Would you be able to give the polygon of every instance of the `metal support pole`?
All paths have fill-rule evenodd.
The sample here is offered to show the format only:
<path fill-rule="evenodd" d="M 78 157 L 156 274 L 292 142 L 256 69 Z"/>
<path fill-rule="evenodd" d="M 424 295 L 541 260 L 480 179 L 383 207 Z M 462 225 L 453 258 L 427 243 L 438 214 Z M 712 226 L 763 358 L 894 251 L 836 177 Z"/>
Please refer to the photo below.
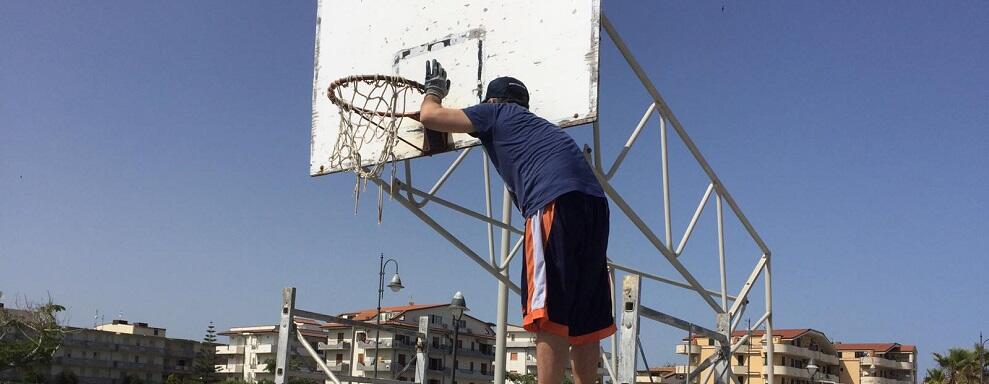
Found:
<path fill-rule="evenodd" d="M 773 328 L 772 297 L 771 280 L 771 268 L 768 259 L 770 255 L 766 253 L 767 262 L 764 268 L 765 276 L 766 315 L 767 313 L 764 338 L 766 347 L 766 354 L 767 384 L 775 384 L 774 377 L 774 369 L 775 365 L 774 356 Z"/>
<path fill-rule="evenodd" d="M 488 156 L 486 151 L 482 151 L 482 169 L 484 184 L 485 206 L 486 210 L 485 211 L 487 217 L 493 220 L 492 206 L 491 183 L 489 163 Z M 496 263 L 495 255 L 494 236 L 493 226 L 491 222 L 487 222 L 486 228 L 486 232 L 488 244 L 489 258 L 490 264 L 495 265 Z"/>
<path fill-rule="evenodd" d="M 282 292 L 282 305 L 278 330 L 278 335 L 276 355 L 275 384 L 283 384 L 287 382 L 287 364 L 289 353 L 289 348 L 292 331 L 294 327 L 295 288 L 284 288 Z"/>
<path fill-rule="evenodd" d="M 619 332 L 616 332 L 610 336 L 610 350 L 611 354 L 610 365 L 608 369 L 612 382 L 616 379 L 616 371 L 619 359 L 618 354 Z M 621 301 L 617 299 L 616 280 L 616 268 L 609 266 L 609 282 L 611 292 L 612 306 L 612 311 L 613 321 L 618 319 L 617 313 L 618 313 L 617 305 Z"/>
<path fill-rule="evenodd" d="M 593 146 L 593 164 L 596 169 L 603 172 L 602 166 L 601 155 L 600 127 L 599 122 L 596 118 L 592 124 Z"/>
<path fill-rule="evenodd" d="M 429 340 L 429 319 L 426 315 L 419 318 L 416 347 L 416 359 L 417 359 L 415 375 L 415 383 L 421 384 L 426 382 L 425 377 L 428 364 Z"/>
<path fill-rule="evenodd" d="M 641 282 L 638 275 L 626 275 L 623 280 L 620 335 L 619 357 L 616 369 L 616 384 L 635 384 L 636 351 L 639 329 L 640 296 Z"/>
<path fill-rule="evenodd" d="M 296 335 L 299 342 L 304 348 L 310 356 L 323 371 L 330 380 L 335 384 L 341 384 L 339 379 L 335 376 L 324 360 L 314 348 L 305 339 L 301 331 L 297 331 Z"/>
<path fill-rule="evenodd" d="M 672 240 L 671 215 L 671 205 L 670 196 L 668 150 L 667 130 L 664 117 L 661 113 L 659 116 L 660 125 L 661 145 L 662 185 L 663 189 L 664 207 L 665 227 L 666 243 L 669 248 L 673 249 Z M 655 102 L 651 105 L 655 106 Z"/>
<path fill-rule="evenodd" d="M 507 263 L 500 272 L 503 278 L 499 279 L 497 301 L 497 318 L 496 341 L 495 371 L 494 384 L 505 384 L 506 358 L 507 353 L 506 346 L 507 331 L 508 293 L 508 285 L 504 282 L 509 280 L 509 269 Z M 512 203 L 511 196 L 506 185 L 503 190 L 502 221 L 505 225 L 511 225 L 512 207 Z M 501 261 L 504 263 L 508 260 L 511 243 L 511 232 L 506 229 L 502 229 L 501 238 Z"/>
<path fill-rule="evenodd" d="M 727 312 L 729 308 L 728 307 L 727 279 L 726 272 L 725 246 L 724 225 L 723 218 L 722 201 L 720 195 L 716 195 L 717 222 L 718 242 L 718 249 L 720 265 L 721 289 L 721 302 L 723 309 Z M 730 338 L 730 334 L 728 334 L 728 338 Z"/>

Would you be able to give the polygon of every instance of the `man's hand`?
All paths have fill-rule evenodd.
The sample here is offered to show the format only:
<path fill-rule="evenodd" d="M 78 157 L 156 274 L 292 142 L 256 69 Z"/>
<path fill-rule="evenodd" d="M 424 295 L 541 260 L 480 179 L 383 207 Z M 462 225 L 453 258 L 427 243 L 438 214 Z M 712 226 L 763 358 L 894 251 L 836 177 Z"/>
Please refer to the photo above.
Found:
<path fill-rule="evenodd" d="M 450 86 L 450 80 L 448 80 L 446 72 L 437 60 L 433 59 L 430 63 L 430 61 L 426 61 L 425 90 L 425 94 L 435 96 L 441 100 L 448 94 Z"/>

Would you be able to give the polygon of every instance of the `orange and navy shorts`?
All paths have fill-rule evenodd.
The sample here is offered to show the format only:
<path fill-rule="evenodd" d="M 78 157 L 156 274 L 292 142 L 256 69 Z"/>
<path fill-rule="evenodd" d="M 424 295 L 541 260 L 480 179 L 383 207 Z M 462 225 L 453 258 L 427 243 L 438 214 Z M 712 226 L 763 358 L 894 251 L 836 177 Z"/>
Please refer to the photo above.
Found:
<path fill-rule="evenodd" d="M 612 312 L 612 300 L 607 267 L 607 248 L 609 232 L 609 212 L 607 199 L 578 192 L 569 192 L 558 197 L 526 220 L 524 251 L 525 257 L 522 270 L 522 299 L 523 327 L 530 332 L 544 331 L 568 338 L 571 344 L 577 345 L 595 342 L 613 334 L 616 329 Z"/>

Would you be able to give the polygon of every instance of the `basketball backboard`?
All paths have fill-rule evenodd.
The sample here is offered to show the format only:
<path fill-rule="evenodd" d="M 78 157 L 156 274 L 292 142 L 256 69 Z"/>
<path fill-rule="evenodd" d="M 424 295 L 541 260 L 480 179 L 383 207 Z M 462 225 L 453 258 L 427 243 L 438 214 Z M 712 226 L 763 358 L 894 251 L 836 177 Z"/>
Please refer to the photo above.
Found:
<path fill-rule="evenodd" d="M 499 76 L 513 76 L 524 82 L 531 93 L 531 111 L 563 127 L 589 123 L 597 119 L 599 36 L 599 0 L 504 0 L 495 2 L 462 0 L 457 1 L 423 0 L 416 1 L 320 0 L 318 5 L 312 102 L 311 175 L 316 176 L 348 169 L 330 162 L 338 138 L 340 118 L 337 108 L 326 96 L 327 88 L 332 81 L 349 75 L 370 74 L 396 75 L 423 82 L 426 60 L 436 59 L 442 63 L 452 82 L 450 93 L 443 103 L 448 107 L 466 107 L 477 103 L 488 81 Z M 408 143 L 422 143 L 423 127 L 412 119 L 405 119 L 399 131 L 400 142 L 394 149 L 395 159 L 400 160 L 422 156 L 421 150 Z M 459 149 L 478 144 L 477 140 L 467 134 L 453 134 L 451 149 Z M 359 148 L 363 159 L 377 159 L 382 147 L 370 141 Z"/>

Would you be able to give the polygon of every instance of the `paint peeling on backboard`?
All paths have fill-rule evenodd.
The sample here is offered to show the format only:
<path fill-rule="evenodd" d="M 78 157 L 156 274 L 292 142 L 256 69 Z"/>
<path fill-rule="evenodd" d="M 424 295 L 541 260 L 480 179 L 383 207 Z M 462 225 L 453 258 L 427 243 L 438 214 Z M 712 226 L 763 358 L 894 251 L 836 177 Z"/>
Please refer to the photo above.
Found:
<path fill-rule="evenodd" d="M 328 161 L 336 142 L 340 123 L 338 109 L 325 97 L 328 84 L 335 79 L 354 74 L 397 74 L 421 82 L 427 59 L 439 59 L 446 68 L 454 85 L 443 105 L 464 107 L 477 103 L 485 83 L 497 76 L 512 75 L 526 83 L 530 91 L 533 112 L 564 127 L 590 123 L 597 119 L 600 0 L 547 0 L 539 1 L 505 0 L 480 7 L 466 3 L 450 6 L 451 2 L 439 0 L 400 1 L 318 0 L 313 86 L 312 131 L 310 174 L 315 176 L 340 171 L 331 168 Z M 403 125 L 399 135 L 407 142 L 420 142 L 423 128 L 411 120 Z M 415 158 L 422 153 L 406 144 L 395 148 L 396 159 Z M 468 135 L 458 134 L 453 136 L 454 149 L 475 145 L 477 141 Z M 364 159 L 378 158 L 373 154 L 381 152 L 380 144 L 370 143 L 361 149 Z M 321 23 L 323 15 L 333 15 L 333 23 Z M 417 47 L 424 47 L 421 52 L 413 51 Z"/>

